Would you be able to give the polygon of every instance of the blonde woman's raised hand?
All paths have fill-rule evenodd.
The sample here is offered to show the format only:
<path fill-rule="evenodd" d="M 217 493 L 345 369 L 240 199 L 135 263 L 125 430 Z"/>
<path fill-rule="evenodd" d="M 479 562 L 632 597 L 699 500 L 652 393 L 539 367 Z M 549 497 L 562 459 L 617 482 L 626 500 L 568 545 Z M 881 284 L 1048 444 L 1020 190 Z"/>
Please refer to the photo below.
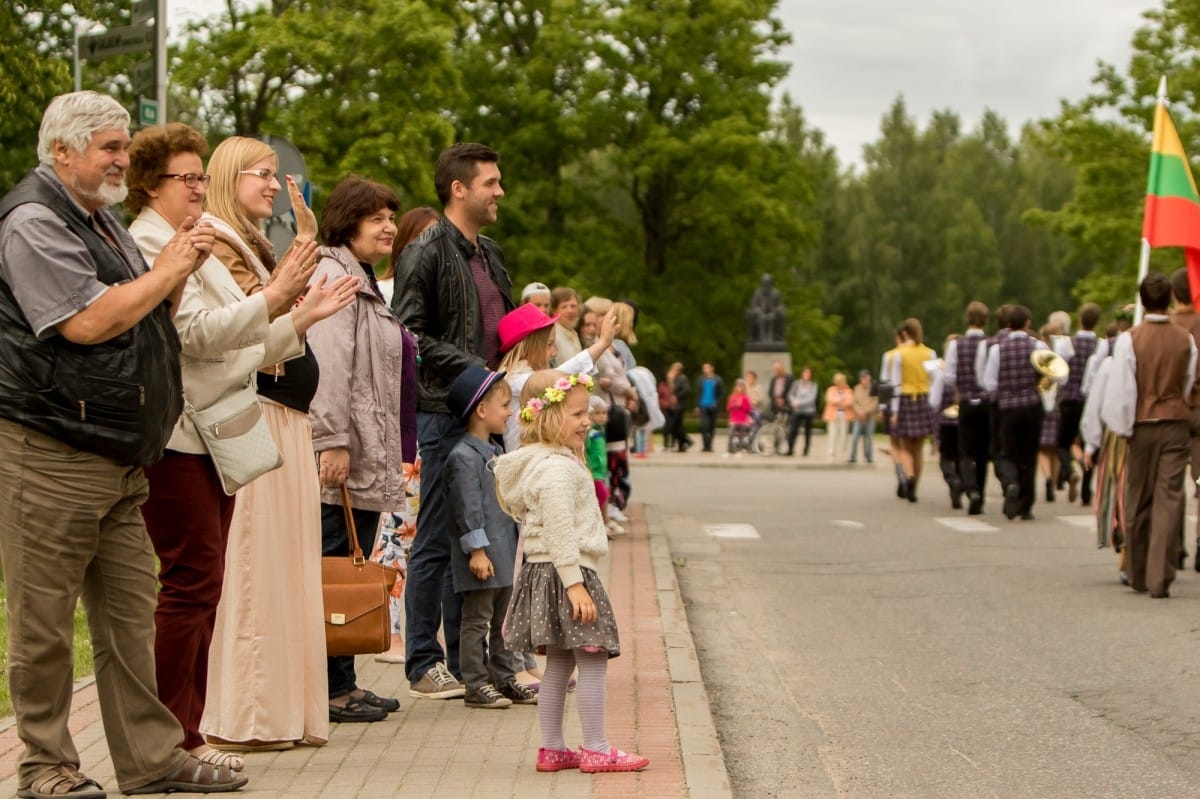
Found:
<path fill-rule="evenodd" d="M 313 241 L 302 243 L 296 242 L 287 250 L 274 269 L 269 283 L 264 287 L 263 292 L 266 298 L 270 315 L 274 318 L 287 312 L 296 301 L 305 291 L 316 269 L 319 260 L 317 243 Z"/>
<path fill-rule="evenodd" d="M 299 187 L 291 175 L 286 175 L 286 184 L 297 226 L 296 240 L 303 243 L 315 241 L 318 233 L 318 225 L 315 215 L 307 204 Z"/>
<path fill-rule="evenodd" d="M 292 313 L 293 322 L 299 334 L 303 334 L 307 329 L 320 320 L 328 318 L 353 303 L 362 283 L 362 279 L 351 275 L 344 275 L 329 283 L 328 275 L 321 275 L 313 285 L 309 287 L 306 294 Z"/>

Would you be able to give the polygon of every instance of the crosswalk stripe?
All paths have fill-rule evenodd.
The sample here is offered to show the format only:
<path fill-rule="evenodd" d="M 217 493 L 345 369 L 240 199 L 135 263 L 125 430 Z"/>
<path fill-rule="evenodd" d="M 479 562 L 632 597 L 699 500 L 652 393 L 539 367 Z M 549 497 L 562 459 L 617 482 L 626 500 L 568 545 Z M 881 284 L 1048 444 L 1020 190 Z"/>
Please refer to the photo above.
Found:
<path fill-rule="evenodd" d="M 756 540 L 761 538 L 757 530 L 753 525 L 747 524 L 719 524 L 717 525 L 705 525 L 705 530 L 710 537 L 717 538 L 751 540 Z"/>
<path fill-rule="evenodd" d="M 998 528 L 980 520 L 966 517 L 936 517 L 935 521 L 944 526 L 957 532 L 971 534 L 984 534 L 997 532 Z"/>

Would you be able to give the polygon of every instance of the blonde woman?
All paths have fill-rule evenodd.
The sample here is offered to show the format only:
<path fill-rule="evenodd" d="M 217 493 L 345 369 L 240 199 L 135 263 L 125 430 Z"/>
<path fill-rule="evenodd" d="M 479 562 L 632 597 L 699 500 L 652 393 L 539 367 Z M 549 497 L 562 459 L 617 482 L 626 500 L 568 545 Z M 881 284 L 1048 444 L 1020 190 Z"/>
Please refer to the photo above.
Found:
<path fill-rule="evenodd" d="M 843 372 L 834 374 L 833 383 L 826 391 L 823 418 L 827 425 L 828 442 L 828 454 L 832 460 L 842 457 L 846 448 L 848 429 L 853 410 L 853 393 Z"/>
<path fill-rule="evenodd" d="M 301 356 L 265 367 L 256 374 L 262 410 L 284 463 L 282 467 L 261 477 L 239 492 L 229 536 L 225 590 L 218 608 L 209 662 L 208 701 L 200 727 L 210 744 L 232 751 L 285 749 L 300 741 L 319 746 L 327 741 L 329 732 L 320 567 L 320 496 L 307 411 L 318 384 L 318 365 L 307 345 Z M 204 217 L 217 231 L 214 253 L 246 296 L 253 297 L 268 290 L 281 278 L 273 249 L 260 227 L 271 214 L 275 196 L 282 190 L 275 151 L 261 141 L 233 136 L 215 148 L 208 167 L 211 178 Z M 316 238 L 316 220 L 306 206 L 297 202 L 298 241 L 311 242 Z M 348 287 L 353 301 L 359 281 L 349 278 L 337 283 Z"/>

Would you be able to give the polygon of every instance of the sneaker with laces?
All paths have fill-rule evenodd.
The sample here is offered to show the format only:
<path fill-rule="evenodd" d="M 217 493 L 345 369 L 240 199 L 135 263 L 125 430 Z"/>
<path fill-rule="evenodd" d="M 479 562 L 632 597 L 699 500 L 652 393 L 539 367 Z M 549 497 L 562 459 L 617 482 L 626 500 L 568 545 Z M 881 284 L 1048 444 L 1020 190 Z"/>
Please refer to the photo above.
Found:
<path fill-rule="evenodd" d="M 560 750 L 539 748 L 536 769 L 540 772 L 554 772 L 562 770 L 579 768 L 582 760 L 582 753 L 576 750 Z"/>
<path fill-rule="evenodd" d="M 417 698 L 436 699 L 452 699 L 465 697 L 466 689 L 462 684 L 450 674 L 444 663 L 439 662 L 425 672 L 419 680 L 410 686 L 410 696 Z"/>
<path fill-rule="evenodd" d="M 488 682 L 476 689 L 470 689 L 465 692 L 464 699 L 464 704 L 468 707 L 491 709 L 503 709 L 511 706 L 513 702 L 502 694 L 496 687 Z"/>
<path fill-rule="evenodd" d="M 630 772 L 644 770 L 649 764 L 649 759 L 635 754 L 626 753 L 614 747 L 605 753 L 582 749 L 582 760 L 579 767 L 581 772 L 588 773 L 611 772 Z"/>
<path fill-rule="evenodd" d="M 538 702 L 538 693 L 525 686 L 513 679 L 501 684 L 497 687 L 500 693 L 514 704 L 529 705 L 536 705 Z"/>
<path fill-rule="evenodd" d="M 628 517 L 616 505 L 610 505 L 610 507 L 608 515 L 610 519 L 623 524 L 629 521 Z"/>

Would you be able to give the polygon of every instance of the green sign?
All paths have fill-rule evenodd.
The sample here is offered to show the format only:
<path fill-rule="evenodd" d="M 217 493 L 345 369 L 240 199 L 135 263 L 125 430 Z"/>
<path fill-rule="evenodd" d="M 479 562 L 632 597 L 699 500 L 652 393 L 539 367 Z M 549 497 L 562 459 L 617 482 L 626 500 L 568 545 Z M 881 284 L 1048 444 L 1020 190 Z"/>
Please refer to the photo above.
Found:
<path fill-rule="evenodd" d="M 139 97 L 138 102 L 138 119 L 141 126 L 157 125 L 159 121 L 159 112 L 158 103 L 154 100 Z"/>

